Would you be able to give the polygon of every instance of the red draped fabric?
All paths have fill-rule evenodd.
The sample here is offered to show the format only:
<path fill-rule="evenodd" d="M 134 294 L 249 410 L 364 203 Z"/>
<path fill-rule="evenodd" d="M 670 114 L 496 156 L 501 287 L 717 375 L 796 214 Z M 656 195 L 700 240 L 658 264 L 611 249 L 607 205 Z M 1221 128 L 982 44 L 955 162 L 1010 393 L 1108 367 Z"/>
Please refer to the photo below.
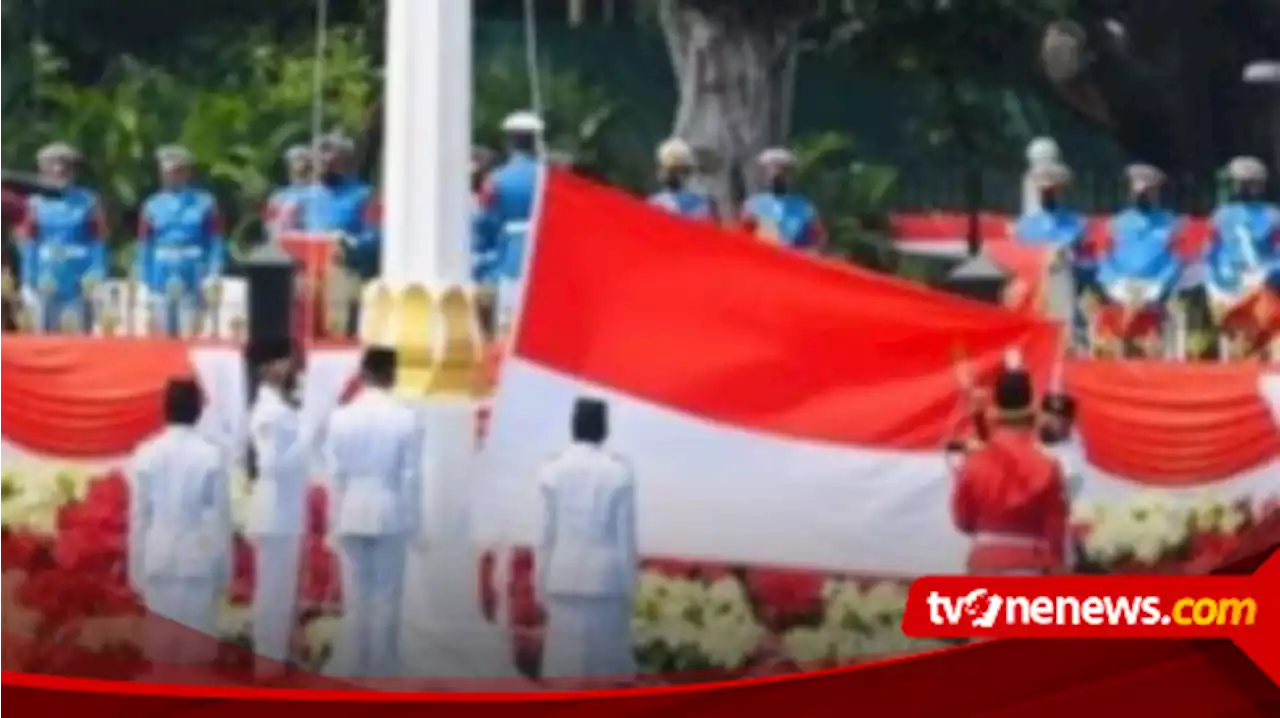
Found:
<path fill-rule="evenodd" d="M 180 341 L 46 337 L 6 338 L 0 361 L 0 390 L 4 391 L 0 409 L 5 440 L 49 455 L 76 458 L 103 458 L 120 456 L 162 426 L 162 390 L 167 377 L 192 374 L 188 345 Z"/>
<path fill-rule="evenodd" d="M 1280 459 L 1280 432 L 1260 388 L 1260 366 L 1248 364 L 1226 365 L 1147 362 L 1081 362 L 1070 365 L 1067 377 L 1069 389 L 1078 398 L 1080 430 L 1092 465 L 1114 474 L 1162 486 L 1185 486 L 1225 479 Z"/>

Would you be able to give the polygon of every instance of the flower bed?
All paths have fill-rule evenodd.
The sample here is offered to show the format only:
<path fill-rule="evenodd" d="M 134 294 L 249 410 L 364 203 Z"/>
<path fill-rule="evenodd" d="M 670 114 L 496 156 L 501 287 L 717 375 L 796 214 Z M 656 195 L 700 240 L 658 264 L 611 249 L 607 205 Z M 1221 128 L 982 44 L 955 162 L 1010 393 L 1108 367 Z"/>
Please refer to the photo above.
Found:
<path fill-rule="evenodd" d="M 899 629 L 907 593 L 906 580 L 651 559 L 643 564 L 633 624 L 636 654 L 645 673 L 719 678 L 785 672 L 801 667 L 830 666 L 930 650 L 942 644 L 906 638 Z M 3 507 L 4 626 L 6 635 L 30 640 L 6 642 L 4 668 L 80 675 L 112 666 L 110 677 L 129 677 L 147 669 L 137 646 L 140 605 L 127 583 L 126 550 L 128 487 L 120 473 L 96 475 L 63 473 L 43 476 L 6 474 L 0 484 Z M 1191 509 L 1177 509 L 1156 499 L 1141 499 L 1126 505 L 1078 506 L 1072 522 L 1083 570 L 1094 572 L 1175 572 L 1220 560 L 1232 551 L 1261 514 L 1276 507 L 1223 502 L 1207 496 Z M 299 585 L 300 612 L 295 651 L 306 665 L 319 669 L 331 653 L 342 604 L 335 557 L 323 542 L 326 503 L 323 489 L 315 486 L 308 497 L 308 528 Z M 534 588 L 534 556 L 527 548 L 511 551 L 504 605 L 516 660 L 526 674 L 537 676 L 545 615 Z M 223 657 L 229 671 L 245 669 L 251 647 L 251 619 L 248 604 L 254 590 L 253 547 L 237 532 L 234 574 L 220 618 L 220 633 L 228 642 Z M 497 620 L 496 558 L 488 553 L 479 562 L 479 600 L 490 620 Z M 240 527 L 248 507 L 249 484 L 242 476 L 233 485 L 232 511 Z M 94 671 L 85 669 L 84 649 L 100 656 Z"/>

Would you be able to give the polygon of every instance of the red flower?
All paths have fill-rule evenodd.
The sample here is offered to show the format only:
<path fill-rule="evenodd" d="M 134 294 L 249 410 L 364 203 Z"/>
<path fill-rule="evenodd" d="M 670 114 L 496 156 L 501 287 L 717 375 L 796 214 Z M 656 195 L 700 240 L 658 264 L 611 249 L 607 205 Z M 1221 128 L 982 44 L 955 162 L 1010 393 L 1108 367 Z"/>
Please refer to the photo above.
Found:
<path fill-rule="evenodd" d="M 47 568 L 52 564 L 51 545 L 50 540 L 29 531 L 12 531 L 5 528 L 0 534 L 0 559 L 5 571 L 20 570 L 29 573 Z"/>
<path fill-rule="evenodd" d="M 478 597 L 483 615 L 487 621 L 491 622 L 495 620 L 497 604 L 497 592 L 494 587 L 496 560 L 493 551 L 485 551 L 481 557 L 478 575 Z"/>
<path fill-rule="evenodd" d="M 303 557 L 299 585 L 299 601 L 303 607 L 326 607 L 340 605 L 341 599 L 340 573 L 337 558 L 325 543 L 323 535 L 311 535 L 304 539 Z"/>
<path fill-rule="evenodd" d="M 1269 496 L 1255 511 L 1251 512 L 1255 519 L 1254 524 L 1260 523 L 1265 519 L 1271 516 L 1273 513 L 1280 512 L 1280 494 Z"/>
<path fill-rule="evenodd" d="M 507 612 L 512 626 L 522 627 L 541 626 L 545 620 L 543 609 L 536 596 L 534 554 L 530 548 L 516 548 L 509 555 L 509 568 L 508 581 L 505 592 Z M 480 559 L 478 568 L 479 578 L 479 598 L 484 615 L 490 620 L 495 620 L 498 608 L 497 571 L 497 560 L 492 552 L 486 552 Z"/>
<path fill-rule="evenodd" d="M 1190 540 L 1188 565 L 1198 569 L 1211 570 L 1225 562 L 1240 544 L 1240 534 L 1230 534 L 1219 531 L 1212 532 L 1199 532 L 1193 535 Z"/>
<path fill-rule="evenodd" d="M 327 531 L 328 495 L 327 490 L 323 485 L 313 484 L 308 488 L 307 497 L 307 531 L 309 535 L 323 537 Z"/>
<path fill-rule="evenodd" d="M 823 574 L 810 571 L 771 569 L 754 569 L 747 573 L 747 590 L 762 621 L 773 630 L 782 631 L 808 622 L 817 617 L 822 607 L 822 590 L 825 580 Z"/>
<path fill-rule="evenodd" d="M 524 583 L 531 584 L 534 570 L 535 558 L 533 550 L 526 547 L 514 548 L 510 553 L 510 581 L 512 586 Z"/>

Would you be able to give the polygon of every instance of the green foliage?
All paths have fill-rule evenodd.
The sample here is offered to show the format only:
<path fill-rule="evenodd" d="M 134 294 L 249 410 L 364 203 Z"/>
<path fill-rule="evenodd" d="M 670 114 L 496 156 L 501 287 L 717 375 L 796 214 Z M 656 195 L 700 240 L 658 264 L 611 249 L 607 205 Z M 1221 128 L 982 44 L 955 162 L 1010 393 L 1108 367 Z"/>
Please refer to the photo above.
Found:
<path fill-rule="evenodd" d="M 853 141 L 847 134 L 831 132 L 802 138 L 793 144 L 797 159 L 797 183 L 820 209 L 836 253 L 857 263 L 874 268 L 888 268 L 893 260 L 889 233 L 889 211 L 899 180 L 898 170 L 889 166 L 865 163 L 857 158 Z"/>

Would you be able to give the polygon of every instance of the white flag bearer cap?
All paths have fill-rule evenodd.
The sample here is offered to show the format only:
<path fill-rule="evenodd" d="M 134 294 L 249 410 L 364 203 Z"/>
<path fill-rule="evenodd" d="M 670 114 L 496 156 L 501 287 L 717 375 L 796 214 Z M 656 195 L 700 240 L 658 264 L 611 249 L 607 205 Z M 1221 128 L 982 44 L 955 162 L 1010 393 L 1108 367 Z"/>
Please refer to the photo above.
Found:
<path fill-rule="evenodd" d="M 694 166 L 695 162 L 694 152 L 687 142 L 679 138 L 671 138 L 660 145 L 657 152 L 657 160 L 659 165 L 664 168 L 686 168 Z"/>
<path fill-rule="evenodd" d="M 780 147 L 766 149 L 758 158 L 759 165 L 770 167 L 783 167 L 787 168 L 795 166 L 796 161 L 796 157 L 790 150 Z"/>
<path fill-rule="evenodd" d="M 1227 172 L 1230 179 L 1239 182 L 1266 182 L 1268 178 L 1268 170 L 1262 161 L 1254 157 L 1244 157 L 1234 158 L 1227 167 Z"/>
<path fill-rule="evenodd" d="M 184 147 L 177 145 L 167 145 L 159 149 L 156 153 L 156 160 L 162 169 L 172 169 L 190 167 L 194 164 L 194 157 L 191 152 Z"/>
<path fill-rule="evenodd" d="M 76 149 L 66 142 L 55 142 L 44 146 L 37 152 L 36 160 L 38 164 L 44 164 L 57 161 L 76 162 L 80 160 L 80 154 Z"/>
<path fill-rule="evenodd" d="M 506 133 L 539 134 L 544 133 L 545 127 L 543 120 L 536 114 L 530 111 L 517 111 L 507 116 L 502 125 L 502 130 Z"/>

